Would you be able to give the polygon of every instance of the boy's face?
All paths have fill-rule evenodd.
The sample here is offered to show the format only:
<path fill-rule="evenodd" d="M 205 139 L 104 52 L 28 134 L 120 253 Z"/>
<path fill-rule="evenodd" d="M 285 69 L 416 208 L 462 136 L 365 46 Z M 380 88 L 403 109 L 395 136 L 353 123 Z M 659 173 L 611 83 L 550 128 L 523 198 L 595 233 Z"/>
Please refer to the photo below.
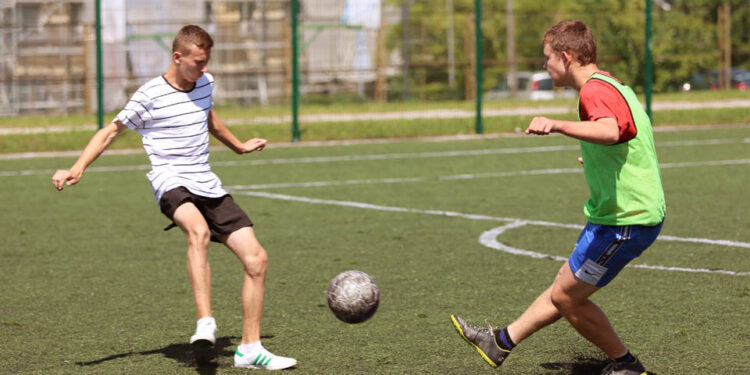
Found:
<path fill-rule="evenodd" d="M 210 49 L 204 49 L 195 45 L 191 45 L 187 54 L 183 54 L 180 52 L 174 52 L 174 58 L 177 65 L 178 71 L 181 77 L 189 82 L 196 82 L 207 70 L 207 65 L 210 58 Z"/>
<path fill-rule="evenodd" d="M 556 87 L 557 86 L 564 86 L 568 85 L 568 75 L 566 65 L 566 60 L 563 55 L 552 50 L 549 44 L 544 43 L 544 54 L 546 59 L 544 67 L 550 75 Z"/>

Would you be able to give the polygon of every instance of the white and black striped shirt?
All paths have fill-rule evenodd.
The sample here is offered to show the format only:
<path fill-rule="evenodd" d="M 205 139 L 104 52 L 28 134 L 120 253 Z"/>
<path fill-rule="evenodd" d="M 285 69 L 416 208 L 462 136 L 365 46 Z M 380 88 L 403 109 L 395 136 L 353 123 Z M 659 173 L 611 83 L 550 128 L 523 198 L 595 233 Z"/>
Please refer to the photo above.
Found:
<path fill-rule="evenodd" d="M 209 137 L 208 126 L 209 112 L 213 107 L 212 96 L 214 85 L 214 77 L 208 73 L 204 73 L 202 77 L 197 80 L 193 89 L 189 91 L 182 91 L 173 87 L 161 76 L 151 80 L 137 90 L 123 110 L 117 114 L 116 119 L 129 128 L 141 133 L 143 145 L 150 159 L 152 169 L 147 175 L 158 203 L 165 192 L 182 185 L 194 194 L 210 198 L 220 197 L 228 193 L 223 189 L 219 179 L 211 170 L 209 163 Z"/>

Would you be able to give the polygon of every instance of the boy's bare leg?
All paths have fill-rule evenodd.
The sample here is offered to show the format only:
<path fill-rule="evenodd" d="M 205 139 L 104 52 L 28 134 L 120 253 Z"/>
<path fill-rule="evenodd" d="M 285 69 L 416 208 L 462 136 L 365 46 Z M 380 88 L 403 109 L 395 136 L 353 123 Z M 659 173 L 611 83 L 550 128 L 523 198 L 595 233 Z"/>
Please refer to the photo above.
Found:
<path fill-rule="evenodd" d="M 557 321 L 563 315 L 581 335 L 601 349 L 611 358 L 617 358 L 627 353 L 627 349 L 622 343 L 602 310 L 588 298 L 600 288 L 586 283 L 576 278 L 566 262 L 560 269 L 553 285 L 542 293 L 517 320 L 508 326 L 508 332 L 516 345 L 542 328 Z"/>
<path fill-rule="evenodd" d="M 245 269 L 242 296 L 243 322 L 241 343 L 236 350 L 234 357 L 234 367 L 259 369 L 278 370 L 296 366 L 297 362 L 295 359 L 275 355 L 263 347 L 260 341 L 260 324 L 264 301 L 265 281 L 267 266 L 267 254 L 258 241 L 252 227 L 243 227 L 220 239 L 235 253 L 242 263 Z"/>
<path fill-rule="evenodd" d="M 553 304 L 551 298 L 552 285 L 550 287 L 540 294 L 530 306 L 526 310 L 523 314 L 507 327 L 508 333 L 513 343 L 518 344 L 539 330 L 559 320 L 562 316 L 558 310 Z"/>
<path fill-rule="evenodd" d="M 626 354 L 628 350 L 621 341 L 604 313 L 589 297 L 601 288 L 584 282 L 575 277 L 567 262 L 566 262 L 560 270 L 551 291 L 551 298 L 552 302 L 562 314 L 581 335 L 599 348 L 611 359 L 618 358 Z"/>
<path fill-rule="evenodd" d="M 226 246 L 235 253 L 242 263 L 245 270 L 242 294 L 243 324 L 241 344 L 247 344 L 260 341 L 260 324 L 264 301 L 265 281 L 267 266 L 267 254 L 256 238 L 252 227 L 244 227 L 232 233 L 223 240 Z"/>
<path fill-rule="evenodd" d="M 208 247 L 210 239 L 210 230 L 205 220 L 200 212 L 194 204 L 188 202 L 178 207 L 173 216 L 174 221 L 182 229 L 186 236 L 188 241 L 187 264 L 187 269 L 191 284 L 196 308 L 197 319 L 199 319 L 212 316 L 211 309 L 211 281 L 210 266 L 208 260 Z"/>

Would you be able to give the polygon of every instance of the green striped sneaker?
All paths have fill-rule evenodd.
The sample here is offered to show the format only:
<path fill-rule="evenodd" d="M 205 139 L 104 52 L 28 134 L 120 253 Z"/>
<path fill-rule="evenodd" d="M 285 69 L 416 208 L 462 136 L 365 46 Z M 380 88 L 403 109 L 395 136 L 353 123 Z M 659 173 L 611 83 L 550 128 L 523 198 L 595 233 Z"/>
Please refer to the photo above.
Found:
<path fill-rule="evenodd" d="M 245 354 L 240 352 L 238 347 L 234 356 L 234 366 L 236 367 L 271 370 L 280 370 L 296 366 L 297 362 L 295 359 L 274 355 L 264 348 L 252 354 Z"/>
<path fill-rule="evenodd" d="M 457 315 L 451 315 L 451 320 L 455 328 L 463 339 L 475 348 L 483 359 L 491 366 L 495 368 L 500 366 L 510 352 L 499 347 L 496 342 L 493 327 L 481 328 L 467 323 Z"/>

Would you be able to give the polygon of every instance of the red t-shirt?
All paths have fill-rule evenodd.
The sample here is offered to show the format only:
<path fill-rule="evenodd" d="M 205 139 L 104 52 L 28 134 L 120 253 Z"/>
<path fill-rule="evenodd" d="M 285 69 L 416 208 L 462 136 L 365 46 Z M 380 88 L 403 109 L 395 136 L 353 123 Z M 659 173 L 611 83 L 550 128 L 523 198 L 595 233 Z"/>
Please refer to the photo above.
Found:
<path fill-rule="evenodd" d="M 579 93 L 579 114 L 581 121 L 595 121 L 602 118 L 612 118 L 616 120 L 619 128 L 619 138 L 617 143 L 627 142 L 635 136 L 637 131 L 635 125 L 633 117 L 625 99 L 618 90 L 608 83 L 597 79 L 591 79 L 584 84 Z M 598 73 L 614 78 L 608 72 L 600 71 Z"/>

